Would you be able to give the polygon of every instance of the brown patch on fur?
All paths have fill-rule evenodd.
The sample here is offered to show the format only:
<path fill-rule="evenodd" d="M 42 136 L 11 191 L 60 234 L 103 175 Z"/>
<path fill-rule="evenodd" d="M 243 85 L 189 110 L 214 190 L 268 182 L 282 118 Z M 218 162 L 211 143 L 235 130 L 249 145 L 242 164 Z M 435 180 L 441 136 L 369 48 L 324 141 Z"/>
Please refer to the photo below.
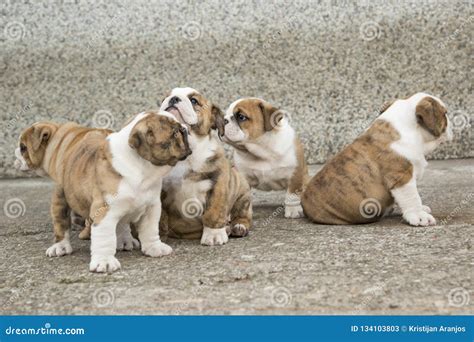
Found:
<path fill-rule="evenodd" d="M 415 111 L 418 123 L 422 127 L 435 137 L 440 137 L 445 131 L 447 127 L 447 121 L 446 114 L 447 110 L 437 101 L 431 97 L 426 96 L 417 105 Z"/>
<path fill-rule="evenodd" d="M 193 108 L 197 115 L 198 119 L 198 123 L 191 126 L 191 130 L 196 134 L 202 136 L 209 135 L 212 130 L 217 130 L 220 137 L 224 134 L 224 116 L 221 110 L 215 105 L 201 94 L 197 92 L 194 92 L 188 95 L 189 100 L 194 97 L 199 103 L 193 105 Z"/>
<path fill-rule="evenodd" d="M 173 119 L 168 117 L 152 113 L 138 121 L 130 133 L 129 142 L 130 147 L 136 150 L 139 155 L 144 159 L 149 161 L 156 166 L 160 166 L 169 165 L 174 166 L 180 160 L 184 160 L 191 152 L 188 143 L 187 132 L 180 123 Z"/>
<path fill-rule="evenodd" d="M 302 205 L 306 216 L 315 222 L 329 224 L 343 224 L 366 223 L 376 221 L 382 216 L 386 209 L 394 203 L 390 190 L 405 184 L 412 178 L 413 167 L 410 162 L 390 149 L 390 144 L 400 138 L 397 132 L 390 123 L 379 119 L 374 122 L 370 128 L 328 162 L 310 181 L 302 197 Z M 381 206 L 374 217 L 364 217 L 361 213 L 361 203 L 369 198 L 377 201 Z"/>
<path fill-rule="evenodd" d="M 249 98 L 238 102 L 233 110 L 234 114 L 240 113 L 248 118 L 246 121 L 240 122 L 237 121 L 241 129 L 248 134 L 249 140 L 253 140 L 274 129 L 276 124 L 271 116 L 279 109 L 267 102 L 260 99 L 253 98 Z"/>

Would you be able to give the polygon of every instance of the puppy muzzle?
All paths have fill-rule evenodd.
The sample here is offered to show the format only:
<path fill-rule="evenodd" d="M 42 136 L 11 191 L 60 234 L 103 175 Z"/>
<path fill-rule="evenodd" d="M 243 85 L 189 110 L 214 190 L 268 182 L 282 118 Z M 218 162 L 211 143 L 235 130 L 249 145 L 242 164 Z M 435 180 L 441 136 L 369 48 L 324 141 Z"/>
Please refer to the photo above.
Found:
<path fill-rule="evenodd" d="M 19 146 L 18 148 L 15 149 L 15 155 L 16 159 L 14 163 L 15 168 L 23 172 L 30 171 L 30 169 L 28 165 L 22 156 L 20 150 Z"/>

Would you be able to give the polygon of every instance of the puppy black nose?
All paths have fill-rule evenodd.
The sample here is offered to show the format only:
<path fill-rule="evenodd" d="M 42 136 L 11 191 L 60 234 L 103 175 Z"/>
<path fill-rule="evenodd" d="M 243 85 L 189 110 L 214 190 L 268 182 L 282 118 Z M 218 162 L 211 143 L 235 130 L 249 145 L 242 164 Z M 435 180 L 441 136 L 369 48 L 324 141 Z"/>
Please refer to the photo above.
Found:
<path fill-rule="evenodd" d="M 224 119 L 224 125 L 226 125 L 230 122 L 229 121 L 228 119 Z"/>
<path fill-rule="evenodd" d="M 175 96 L 174 96 L 169 100 L 169 104 L 167 105 L 172 106 L 173 106 L 180 102 L 182 100 L 179 97 Z"/>

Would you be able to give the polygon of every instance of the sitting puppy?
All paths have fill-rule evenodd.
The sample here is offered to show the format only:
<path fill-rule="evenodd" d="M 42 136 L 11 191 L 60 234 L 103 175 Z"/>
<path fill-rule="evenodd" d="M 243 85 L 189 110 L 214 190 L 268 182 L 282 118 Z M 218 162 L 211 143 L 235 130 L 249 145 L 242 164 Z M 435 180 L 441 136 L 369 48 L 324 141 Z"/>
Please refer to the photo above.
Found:
<path fill-rule="evenodd" d="M 161 109 L 171 113 L 183 124 L 187 125 L 189 129 L 189 143 L 193 154 L 186 161 L 180 162 L 164 180 L 162 197 L 163 207 L 163 213 L 160 225 L 160 231 L 168 232 L 170 237 L 190 239 L 201 238 L 201 245 L 222 245 L 228 241 L 228 234 L 237 237 L 246 236 L 251 226 L 252 220 L 252 212 L 250 188 L 244 177 L 235 169 L 225 157 L 223 148 L 217 139 L 217 133 L 223 134 L 224 119 L 220 110 L 202 95 L 192 88 L 175 88 L 162 102 Z"/>
<path fill-rule="evenodd" d="M 417 190 L 416 182 L 422 175 L 427 164 L 424 155 L 432 151 L 442 142 L 452 138 L 451 126 L 445 105 L 436 97 L 423 93 L 418 93 L 405 100 L 397 100 L 387 107 L 366 131 L 329 161 L 311 180 L 302 196 L 302 204 L 306 215 L 315 222 L 329 224 L 347 224 L 375 222 L 396 202 L 402 211 L 403 217 L 410 225 L 419 226 L 434 225 L 436 222 L 429 207 L 423 205 Z"/>
<path fill-rule="evenodd" d="M 144 255 L 155 257 L 169 254 L 173 250 L 169 246 L 161 242 L 158 233 L 161 205 L 159 194 L 162 186 L 162 179 L 179 160 L 184 160 L 191 152 L 188 145 L 186 129 L 169 114 L 158 114 L 151 112 L 137 114 L 120 132 L 110 134 L 103 130 L 83 127 L 74 123 L 58 124 L 47 122 L 39 122 L 26 129 L 21 135 L 18 149 L 16 153 L 21 170 L 41 170 L 55 181 L 56 187 L 53 194 L 51 208 L 56 242 L 46 252 L 48 256 L 59 256 L 72 253 L 72 249 L 69 239 L 69 230 L 71 222 L 70 210 L 92 221 L 91 236 L 91 254 L 90 271 L 101 272 L 112 272 L 120 268 L 120 262 L 115 258 L 116 242 L 116 227 L 120 224 L 135 223 Z"/>
<path fill-rule="evenodd" d="M 285 218 L 296 218 L 303 217 L 303 210 L 300 204 L 300 197 L 305 185 L 309 179 L 307 166 L 304 156 L 303 145 L 283 112 L 265 101 L 257 98 L 243 98 L 232 103 L 227 110 L 225 117 L 225 130 L 223 141 L 234 147 L 234 161 L 238 170 L 244 174 L 251 187 L 266 191 L 277 190 L 286 190 L 285 207 Z"/>

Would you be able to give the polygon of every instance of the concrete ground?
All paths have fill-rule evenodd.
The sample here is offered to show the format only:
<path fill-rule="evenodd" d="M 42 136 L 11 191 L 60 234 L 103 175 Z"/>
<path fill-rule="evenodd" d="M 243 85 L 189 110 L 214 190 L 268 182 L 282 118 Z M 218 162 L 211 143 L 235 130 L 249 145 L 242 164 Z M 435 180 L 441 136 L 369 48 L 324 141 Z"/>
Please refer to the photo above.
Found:
<path fill-rule="evenodd" d="M 2 192 L 1 237 L 0 314 L 409 314 L 474 314 L 473 269 L 474 175 L 474 159 L 431 162 L 419 187 L 424 202 L 430 205 L 438 222 L 445 220 L 446 224 L 423 228 L 410 227 L 403 223 L 400 216 L 394 215 L 376 224 L 353 226 L 333 226 L 315 225 L 304 219 L 284 220 L 281 207 L 283 193 L 256 193 L 254 207 L 255 226 L 247 238 L 230 240 L 227 245 L 220 247 L 203 247 L 196 241 L 168 240 L 174 251 L 173 255 L 155 259 L 143 256 L 139 251 L 117 253 L 123 269 L 111 275 L 100 275 L 88 273 L 89 242 L 79 240 L 75 230 L 72 241 L 74 251 L 72 255 L 59 258 L 47 258 L 44 252 L 53 240 L 49 208 L 51 182 L 41 179 L 13 179 L 0 181 Z M 16 212 L 13 198 L 21 199 L 19 205 Z"/>

